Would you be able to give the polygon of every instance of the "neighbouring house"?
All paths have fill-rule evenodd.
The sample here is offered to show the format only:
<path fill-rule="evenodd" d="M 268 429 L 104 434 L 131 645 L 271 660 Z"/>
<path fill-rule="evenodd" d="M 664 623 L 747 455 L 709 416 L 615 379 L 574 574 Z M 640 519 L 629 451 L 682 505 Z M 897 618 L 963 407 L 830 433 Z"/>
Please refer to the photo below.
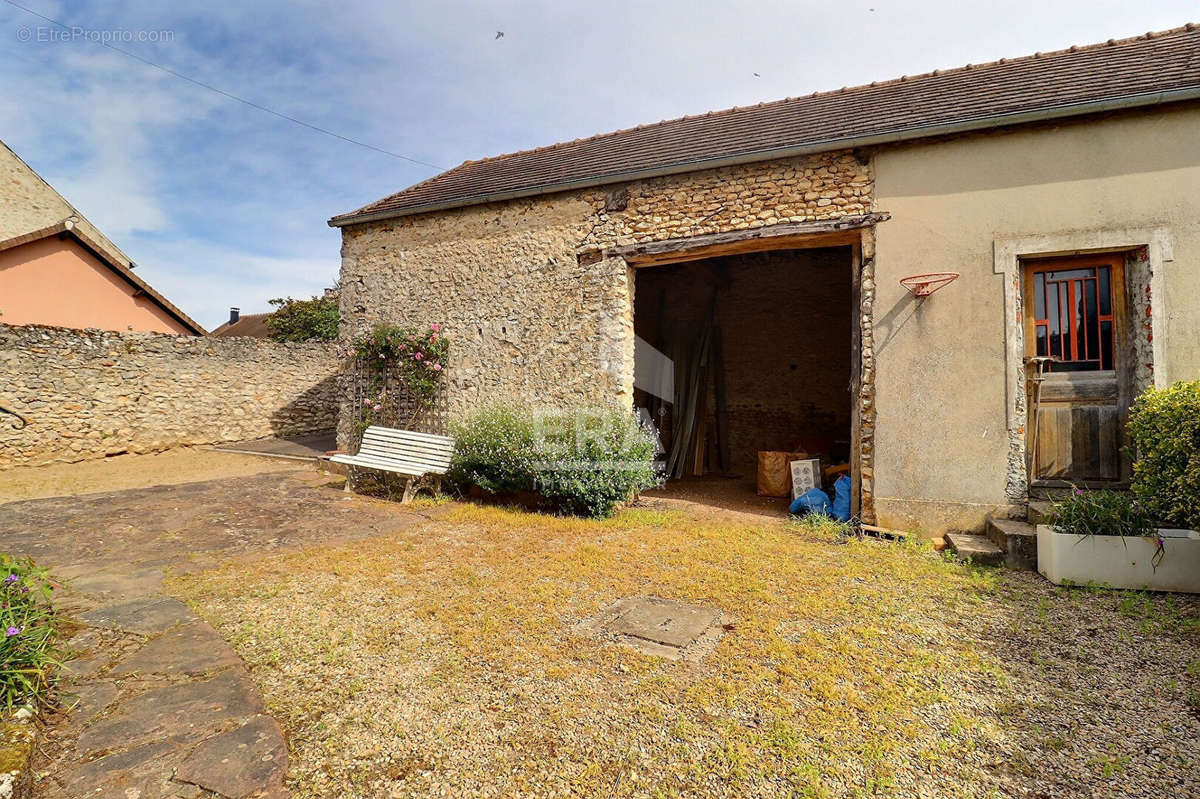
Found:
<path fill-rule="evenodd" d="M 1034 490 L 1069 484 L 1120 485 L 1129 475 L 1122 428 L 1132 398 L 1147 386 L 1195 378 L 1200 370 L 1200 28 L 1192 25 L 1169 31 L 672 120 L 464 164 L 329 222 L 343 234 L 341 314 L 345 339 L 382 322 L 441 324 L 453 342 L 445 397 L 452 414 L 498 400 L 520 400 L 531 407 L 602 402 L 649 409 L 707 470 L 737 473 L 752 469 L 756 451 L 801 448 L 851 460 L 855 507 L 866 521 L 933 532 L 979 527 L 989 512 L 1018 515 Z M 674 389 L 642 376 L 661 363 L 674 364 Z M 354 411 L 347 402 L 342 414 L 342 444 L 349 443 Z"/>
<path fill-rule="evenodd" d="M 0 322 L 16 325 L 30 324 L 123 331 L 129 330 L 203 336 L 205 330 L 134 273 L 134 263 L 9 148 L 0 141 Z"/>
<path fill-rule="evenodd" d="M 229 321 L 219 326 L 210 332 L 209 336 L 226 337 L 248 337 L 264 339 L 270 339 L 272 330 L 266 325 L 266 320 L 272 313 L 241 314 L 239 308 L 234 307 L 230 309 Z"/>

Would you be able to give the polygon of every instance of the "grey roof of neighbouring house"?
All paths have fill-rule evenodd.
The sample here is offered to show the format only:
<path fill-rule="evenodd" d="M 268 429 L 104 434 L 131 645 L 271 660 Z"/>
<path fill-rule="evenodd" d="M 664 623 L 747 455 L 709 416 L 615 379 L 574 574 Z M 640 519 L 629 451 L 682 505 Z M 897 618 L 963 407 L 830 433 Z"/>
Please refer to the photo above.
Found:
<path fill-rule="evenodd" d="M 1011 124 L 1200 98 L 1200 28 L 1190 23 L 1184 27 L 1123 40 L 949 70 L 671 120 L 536 149 L 467 162 L 395 194 L 328 221 L 335 226 L 667 174 L 798 154 L 988 128 Z"/>

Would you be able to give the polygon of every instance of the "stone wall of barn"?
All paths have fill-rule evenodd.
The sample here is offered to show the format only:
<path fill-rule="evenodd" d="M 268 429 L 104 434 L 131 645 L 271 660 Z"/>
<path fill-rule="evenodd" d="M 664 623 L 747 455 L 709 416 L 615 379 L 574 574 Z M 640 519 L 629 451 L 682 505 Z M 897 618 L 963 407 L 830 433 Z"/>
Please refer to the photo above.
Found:
<path fill-rule="evenodd" d="M 341 299 L 344 339 L 360 334 L 381 322 L 415 326 L 439 323 L 453 342 L 445 394 L 451 416 L 491 402 L 510 400 L 543 407 L 577 404 L 631 404 L 633 368 L 633 278 L 623 258 L 579 258 L 606 247 L 867 213 L 872 210 L 872 178 L 867 161 L 845 151 L 648 179 L 623 184 L 366 223 L 343 228 Z M 350 432 L 349 411 L 342 416 L 343 443 Z"/>
<path fill-rule="evenodd" d="M 121 453 L 157 451 L 177 446 L 235 441 L 332 429 L 337 422 L 340 349 L 332 343 L 280 343 L 248 338 L 213 338 L 30 326 L 0 326 L 0 405 L 23 416 L 28 421 L 23 428 L 12 415 L 0 414 L 0 468 L 64 461 L 77 461 Z"/>

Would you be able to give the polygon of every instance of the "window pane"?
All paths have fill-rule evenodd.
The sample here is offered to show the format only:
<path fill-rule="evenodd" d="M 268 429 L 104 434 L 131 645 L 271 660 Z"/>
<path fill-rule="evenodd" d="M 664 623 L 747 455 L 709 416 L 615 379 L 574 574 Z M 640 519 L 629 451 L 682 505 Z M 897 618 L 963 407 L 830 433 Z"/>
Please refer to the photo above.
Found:
<path fill-rule="evenodd" d="M 1056 332 L 1054 327 L 1050 327 L 1049 344 L 1049 355 L 1053 357 L 1060 358 L 1062 357 L 1062 339 Z"/>
<path fill-rule="evenodd" d="M 1059 293 L 1060 330 L 1062 337 L 1062 358 L 1069 360 L 1073 360 L 1073 351 L 1070 339 L 1070 317 L 1073 311 L 1070 307 L 1069 285 L 1065 283 L 1058 283 Z"/>
<path fill-rule="evenodd" d="M 1072 310 L 1073 314 L 1073 327 L 1075 342 L 1075 360 L 1087 360 L 1086 336 L 1087 322 L 1085 301 L 1086 293 L 1086 281 L 1076 280 L 1073 286 L 1075 306 Z"/>
<path fill-rule="evenodd" d="M 1100 358 L 1099 343 L 1099 327 L 1097 321 L 1097 280 L 1085 280 L 1080 283 L 1085 293 L 1085 314 L 1087 354 L 1088 359 L 1096 360 Z"/>
<path fill-rule="evenodd" d="M 1059 281 L 1063 281 L 1086 278 L 1095 276 L 1095 268 L 1082 268 L 1045 273 L 1049 280 Z"/>
<path fill-rule="evenodd" d="M 1047 329 L 1045 325 L 1038 325 L 1036 328 L 1036 352 L 1037 356 L 1046 356 L 1048 351 L 1047 333 Z"/>
<path fill-rule="evenodd" d="M 1061 334 L 1060 325 L 1058 294 L 1059 284 L 1049 283 L 1047 286 L 1047 316 L 1049 328 L 1049 334 L 1052 338 L 1056 338 Z"/>
<path fill-rule="evenodd" d="M 1111 301 L 1110 278 L 1110 268 L 1106 266 L 1099 268 L 1098 272 L 1099 280 L 1099 300 L 1100 314 L 1106 316 L 1112 313 Z"/>
<path fill-rule="evenodd" d="M 1033 276 L 1035 299 L 1035 319 L 1046 319 L 1045 304 L 1045 278 L 1043 273 L 1038 273 Z"/>
<path fill-rule="evenodd" d="M 1102 367 L 1105 371 L 1114 369 L 1113 362 L 1113 330 L 1111 321 L 1105 321 L 1101 323 L 1101 355 Z"/>

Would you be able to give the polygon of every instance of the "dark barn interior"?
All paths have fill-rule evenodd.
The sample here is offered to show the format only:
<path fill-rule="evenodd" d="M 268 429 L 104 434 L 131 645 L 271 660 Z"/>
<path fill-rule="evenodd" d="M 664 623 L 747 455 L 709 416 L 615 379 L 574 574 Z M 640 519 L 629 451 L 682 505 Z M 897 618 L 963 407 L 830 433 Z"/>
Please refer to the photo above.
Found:
<path fill-rule="evenodd" d="M 635 360 L 635 406 L 648 412 L 661 431 L 669 473 L 676 491 L 753 495 L 759 451 L 804 452 L 828 465 L 847 462 L 850 448 L 851 315 L 851 251 L 849 246 L 750 253 L 639 268 L 636 273 L 634 327 L 639 340 Z M 672 372 L 673 386 L 667 387 L 655 370 Z"/>

